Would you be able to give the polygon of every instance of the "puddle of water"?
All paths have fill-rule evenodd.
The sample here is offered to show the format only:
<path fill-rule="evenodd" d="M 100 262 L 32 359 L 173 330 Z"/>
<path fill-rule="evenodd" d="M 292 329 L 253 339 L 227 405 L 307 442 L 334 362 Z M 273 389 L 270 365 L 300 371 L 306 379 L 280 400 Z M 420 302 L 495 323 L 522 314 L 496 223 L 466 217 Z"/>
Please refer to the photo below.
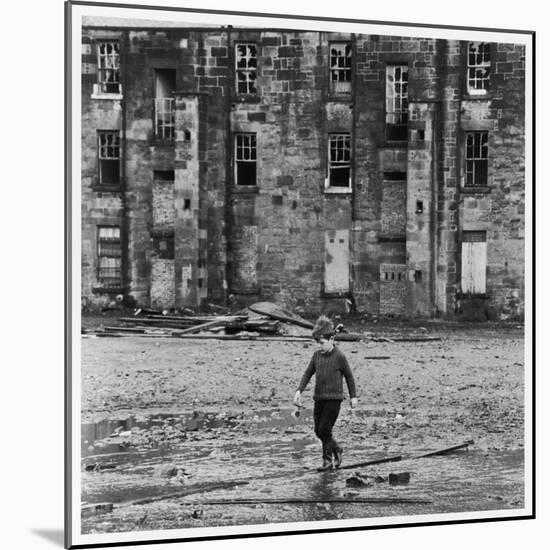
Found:
<path fill-rule="evenodd" d="M 183 465 L 193 474 L 188 485 L 180 485 L 179 489 L 220 480 L 249 480 L 248 484 L 235 489 L 193 494 L 143 506 L 128 507 L 120 504 L 109 517 L 113 530 L 124 530 L 132 514 L 143 516 L 146 510 L 153 523 L 148 528 L 181 527 L 185 510 L 206 510 L 200 526 L 215 526 L 223 524 L 222 517 L 226 518 L 228 524 L 287 522 L 403 515 L 431 514 L 521 508 L 524 501 L 523 471 L 524 459 L 522 450 L 503 452 L 459 451 L 451 455 L 382 464 L 359 469 L 360 475 L 387 479 L 390 473 L 410 473 L 410 482 L 402 485 L 391 485 L 387 482 L 376 482 L 364 487 L 348 487 L 345 480 L 355 472 L 350 470 L 321 473 L 312 470 L 317 464 L 318 444 L 310 438 L 291 441 L 256 441 L 215 448 L 200 445 L 192 459 L 188 450 L 173 454 L 168 462 L 160 457 L 149 461 L 124 478 L 114 473 L 84 474 L 88 488 L 97 483 L 94 494 L 86 494 L 84 500 L 91 502 L 122 502 L 133 498 L 170 493 L 179 488 L 152 477 L 151 472 L 164 463 Z M 203 505 L 209 500 L 263 498 L 267 499 L 294 498 L 314 500 L 342 498 L 404 498 L 429 500 L 430 504 L 330 504 L 308 503 L 296 505 Z M 368 459 L 382 457 L 383 453 L 372 448 L 358 445 L 353 453 Z M 89 518 L 84 529 L 94 527 L 101 518 Z M 233 449 L 240 452 L 237 461 L 229 458 Z"/>
<path fill-rule="evenodd" d="M 289 434 L 293 433 L 293 429 L 311 425 L 313 421 L 311 409 L 301 410 L 298 418 L 292 414 L 295 409 L 264 409 L 245 413 L 235 414 L 204 412 L 197 412 L 177 414 L 171 413 L 159 414 L 151 416 L 132 416 L 122 419 L 108 419 L 93 423 L 83 423 L 81 429 L 81 450 L 83 458 L 98 454 L 128 453 L 129 449 L 140 448 L 140 438 L 132 437 L 144 431 L 158 431 L 164 429 L 171 429 L 180 430 L 182 438 L 187 432 L 210 431 L 220 429 L 229 429 L 242 430 L 245 434 L 248 427 L 253 425 L 255 429 L 259 427 L 264 429 L 285 430 Z M 406 413 L 398 413 L 394 411 L 378 410 L 363 410 L 356 413 L 357 419 L 366 418 L 381 418 L 398 414 L 404 417 Z M 104 441 L 115 436 L 113 441 Z M 301 433 L 300 429 L 295 433 Z"/>

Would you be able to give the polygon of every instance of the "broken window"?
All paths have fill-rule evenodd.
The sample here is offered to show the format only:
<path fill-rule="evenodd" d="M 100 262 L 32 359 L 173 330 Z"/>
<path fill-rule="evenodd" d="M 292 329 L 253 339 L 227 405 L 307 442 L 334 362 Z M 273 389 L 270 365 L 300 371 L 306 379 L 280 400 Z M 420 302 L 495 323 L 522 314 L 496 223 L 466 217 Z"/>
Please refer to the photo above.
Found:
<path fill-rule="evenodd" d="M 477 131 L 475 132 L 466 132 L 466 139 L 465 164 L 465 186 L 484 186 L 488 185 L 488 132 L 484 131 Z"/>
<path fill-rule="evenodd" d="M 256 185 L 256 134 L 236 134 L 235 139 L 235 161 L 236 166 L 235 181 L 237 185 Z"/>
<path fill-rule="evenodd" d="M 351 159 L 350 136 L 349 132 L 342 134 L 329 134 L 329 172 L 328 185 L 331 187 L 351 187 L 350 174 L 351 176 Z"/>
<path fill-rule="evenodd" d="M 122 253 L 120 235 L 120 227 L 116 226 L 100 226 L 98 230 L 98 281 L 102 288 L 110 288 L 117 289 L 121 287 L 121 259 Z"/>
<path fill-rule="evenodd" d="M 120 68 L 120 59 L 119 42 L 99 42 L 97 51 L 98 53 L 98 92 L 104 94 L 109 93 L 113 93 L 117 94 L 121 93 Z"/>
<path fill-rule="evenodd" d="M 176 90 L 176 71 L 173 69 L 159 69 L 155 71 L 155 137 L 158 139 L 174 139 L 175 131 L 175 99 L 170 95 Z"/>
<path fill-rule="evenodd" d="M 389 141 L 407 141 L 408 108 L 408 65 L 391 65 L 386 67 L 386 139 Z"/>
<path fill-rule="evenodd" d="M 102 185 L 120 185 L 120 140 L 118 131 L 100 131 L 98 134 L 98 150 L 99 172 L 99 183 Z"/>
<path fill-rule="evenodd" d="M 462 235 L 461 270 L 461 286 L 463 294 L 484 294 L 486 291 L 486 270 L 487 260 L 486 231 L 464 231 Z"/>
<path fill-rule="evenodd" d="M 330 90 L 331 94 L 351 94 L 352 64 L 352 42 L 340 42 L 338 43 L 331 43 L 329 47 L 330 51 L 330 58 L 329 62 L 330 68 Z"/>
<path fill-rule="evenodd" d="M 255 43 L 236 43 L 235 48 L 236 78 L 236 91 L 238 95 L 253 94 L 257 93 L 256 85 L 257 69 L 257 47 Z"/>
<path fill-rule="evenodd" d="M 468 58 L 467 71 L 468 93 L 474 95 L 479 95 L 486 94 L 489 88 L 490 64 L 490 44 L 485 42 L 470 42 L 468 46 Z"/>

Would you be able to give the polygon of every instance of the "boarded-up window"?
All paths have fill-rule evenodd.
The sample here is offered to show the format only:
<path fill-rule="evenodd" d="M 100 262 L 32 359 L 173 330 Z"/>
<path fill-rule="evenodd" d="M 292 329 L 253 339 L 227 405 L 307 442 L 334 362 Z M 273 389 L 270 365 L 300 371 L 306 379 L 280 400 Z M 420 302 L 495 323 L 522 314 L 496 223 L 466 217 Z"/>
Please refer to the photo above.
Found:
<path fill-rule="evenodd" d="M 103 288 L 119 288 L 121 285 L 121 255 L 122 257 L 120 234 L 120 227 L 116 226 L 102 226 L 98 228 L 98 281 Z"/>
<path fill-rule="evenodd" d="M 466 294 L 484 294 L 486 291 L 486 268 L 487 262 L 486 231 L 464 231 L 462 239 L 462 252 L 461 256 L 462 268 L 462 275 L 461 282 L 462 292 Z"/>
<path fill-rule="evenodd" d="M 349 291 L 349 230 L 330 230 L 325 232 L 325 292 L 330 293 L 340 293 Z"/>

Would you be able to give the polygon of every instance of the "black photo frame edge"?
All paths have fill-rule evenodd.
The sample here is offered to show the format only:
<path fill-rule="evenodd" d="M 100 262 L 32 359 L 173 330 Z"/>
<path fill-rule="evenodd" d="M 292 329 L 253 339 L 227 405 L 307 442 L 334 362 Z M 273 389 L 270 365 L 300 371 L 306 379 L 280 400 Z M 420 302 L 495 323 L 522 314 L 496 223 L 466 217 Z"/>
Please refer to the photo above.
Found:
<path fill-rule="evenodd" d="M 512 29 L 414 23 L 346 18 L 323 17 L 255 12 L 249 12 L 132 4 L 65 0 L 64 9 L 64 155 L 64 300 L 64 397 L 64 470 L 65 474 L 64 499 L 64 546 L 68 549 L 117 547 L 186 542 L 257 538 L 310 534 L 392 529 L 442 525 L 453 525 L 503 522 L 536 519 L 536 363 L 535 359 L 536 339 L 535 329 L 536 317 L 536 210 L 536 35 L 536 31 Z M 531 133 L 532 199 L 531 223 L 533 228 L 531 245 L 532 261 L 531 345 L 533 358 L 531 367 L 532 385 L 532 513 L 518 516 L 455 520 L 439 520 L 387 525 L 285 530 L 280 532 L 268 532 L 144 540 L 138 539 L 130 541 L 95 544 L 72 544 L 71 517 L 72 487 L 71 433 L 74 420 L 71 415 L 72 391 L 72 261 L 72 224 L 73 220 L 71 175 L 72 171 L 72 132 L 71 71 L 73 51 L 71 41 L 72 24 L 71 9 L 72 5 L 162 11 L 176 11 L 180 12 L 288 18 L 299 20 L 370 24 L 381 24 L 389 26 L 429 28 L 445 30 L 462 30 L 521 34 L 531 38 L 532 62 L 531 74 L 526 74 L 526 78 L 530 77 L 532 85 Z"/>

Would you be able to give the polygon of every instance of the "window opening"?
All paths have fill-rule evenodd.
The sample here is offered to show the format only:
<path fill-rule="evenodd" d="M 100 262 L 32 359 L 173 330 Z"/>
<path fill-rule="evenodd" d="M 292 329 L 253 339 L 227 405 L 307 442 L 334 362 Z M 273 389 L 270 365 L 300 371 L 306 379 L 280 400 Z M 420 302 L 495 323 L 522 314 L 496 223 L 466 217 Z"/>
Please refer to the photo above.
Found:
<path fill-rule="evenodd" d="M 389 141 L 407 141 L 408 108 L 408 65 L 391 65 L 386 67 L 386 139 Z"/>
<path fill-rule="evenodd" d="M 99 169 L 99 183 L 102 185 L 120 185 L 120 140 L 118 131 L 100 131 L 98 134 L 98 147 Z"/>
<path fill-rule="evenodd" d="M 488 183 L 488 132 L 467 132 L 466 137 L 465 172 L 465 186 L 486 186 Z"/>
<path fill-rule="evenodd" d="M 98 228 L 98 281 L 103 288 L 121 288 L 121 258 L 122 254 L 120 236 L 120 227 L 116 226 L 102 226 Z"/>
<path fill-rule="evenodd" d="M 339 42 L 329 44 L 330 54 L 330 90 L 331 94 L 351 94 L 352 64 L 352 42 Z"/>
<path fill-rule="evenodd" d="M 237 134 L 235 137 L 235 149 L 236 171 L 236 185 L 256 185 L 256 134 Z"/>
<path fill-rule="evenodd" d="M 351 158 L 350 141 L 350 133 L 344 134 L 330 134 L 329 139 L 329 186 L 336 187 L 350 187 Z"/>
<path fill-rule="evenodd" d="M 175 171 L 173 170 L 154 170 L 153 173 L 154 181 L 172 182 L 173 184 L 175 177 Z"/>
<path fill-rule="evenodd" d="M 98 83 L 99 93 L 121 93 L 120 70 L 120 54 L 118 42 L 99 42 L 97 47 L 98 59 Z"/>
<path fill-rule="evenodd" d="M 176 71 L 173 69 L 158 69 L 154 71 L 155 79 L 155 137 L 158 139 L 174 139 L 175 131 L 175 99 L 172 95 L 176 88 Z"/>
<path fill-rule="evenodd" d="M 236 78 L 236 90 L 237 94 L 257 94 L 256 86 L 257 68 L 257 46 L 253 43 L 236 43 L 235 48 Z"/>
<path fill-rule="evenodd" d="M 467 66 L 468 93 L 474 95 L 479 95 L 486 94 L 489 88 L 490 66 L 490 44 L 485 42 L 470 42 L 468 46 L 468 68 Z"/>
<path fill-rule="evenodd" d="M 383 179 L 387 181 L 397 181 L 406 182 L 407 178 L 407 173 L 405 172 L 399 172 L 395 171 L 397 172 L 384 172 L 383 175 Z"/>

